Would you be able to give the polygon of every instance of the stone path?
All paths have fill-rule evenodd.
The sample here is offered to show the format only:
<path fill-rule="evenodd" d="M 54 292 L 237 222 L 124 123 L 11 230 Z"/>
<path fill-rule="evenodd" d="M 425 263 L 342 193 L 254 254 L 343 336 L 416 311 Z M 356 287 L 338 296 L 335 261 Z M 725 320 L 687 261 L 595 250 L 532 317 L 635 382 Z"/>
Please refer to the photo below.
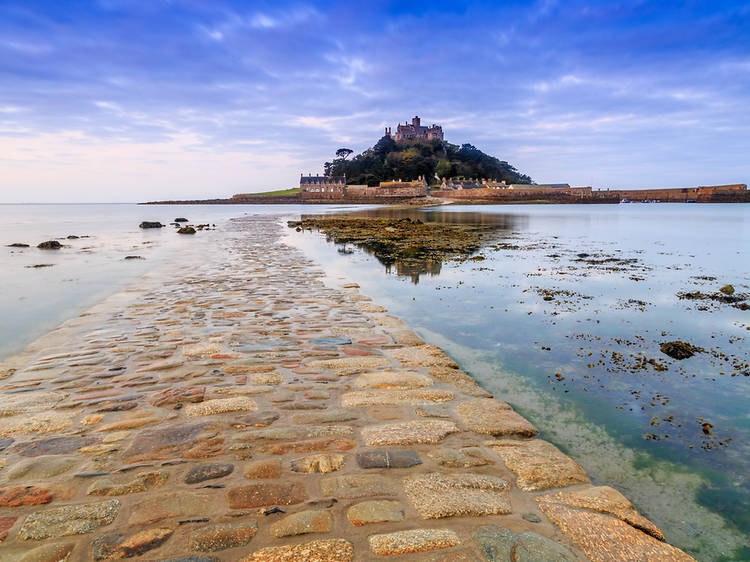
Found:
<path fill-rule="evenodd" d="M 149 277 L 136 289 L 114 297 L 31 345 L 26 352 L 0 365 L 0 560 L 34 561 L 139 559 L 144 560 L 344 561 L 389 559 L 447 561 L 692 560 L 664 542 L 661 532 L 614 489 L 592 485 L 580 467 L 552 445 L 536 438 L 537 430 L 507 404 L 488 395 L 440 349 L 426 345 L 402 323 L 359 294 L 354 283 L 335 290 L 323 284 L 323 275 L 301 253 L 278 242 L 283 228 L 271 217 L 253 217 L 231 222 L 224 233 L 205 239 L 202 259 L 175 266 L 165 278 Z"/>

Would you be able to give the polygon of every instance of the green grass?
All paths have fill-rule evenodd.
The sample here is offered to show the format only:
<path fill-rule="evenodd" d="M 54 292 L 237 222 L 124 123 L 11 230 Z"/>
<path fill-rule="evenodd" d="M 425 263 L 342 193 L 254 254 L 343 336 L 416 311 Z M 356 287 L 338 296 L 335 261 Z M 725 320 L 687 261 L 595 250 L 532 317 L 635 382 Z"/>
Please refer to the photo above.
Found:
<path fill-rule="evenodd" d="M 301 193 L 299 188 L 291 188 L 291 189 L 271 191 L 258 193 L 248 194 L 254 196 L 269 196 L 288 195 L 292 195 Z"/>

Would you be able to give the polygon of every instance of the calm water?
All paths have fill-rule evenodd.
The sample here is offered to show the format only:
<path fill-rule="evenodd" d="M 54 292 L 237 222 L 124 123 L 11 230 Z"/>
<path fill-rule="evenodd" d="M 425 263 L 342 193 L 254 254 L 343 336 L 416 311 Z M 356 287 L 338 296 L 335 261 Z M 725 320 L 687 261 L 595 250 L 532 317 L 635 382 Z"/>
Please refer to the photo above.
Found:
<path fill-rule="evenodd" d="M 387 267 L 362 251 L 342 255 L 318 233 L 290 233 L 290 238 L 335 275 L 344 275 L 359 282 L 363 290 L 434 343 L 442 346 L 487 389 L 510 402 L 542 430 L 542 435 L 568 452 L 586 468 L 596 482 L 616 485 L 662 528 L 670 541 L 686 549 L 700 560 L 750 559 L 745 549 L 750 531 L 750 345 L 750 312 L 713 300 L 679 300 L 678 291 L 714 293 L 725 284 L 733 284 L 736 294 L 750 294 L 750 205 L 635 205 L 601 206 L 461 206 L 409 211 L 404 214 L 421 220 L 478 224 L 496 229 L 496 240 L 479 252 L 484 261 Z M 660 343 L 682 340 L 705 350 L 684 361 L 675 360 L 660 352 Z M 369 214 L 398 215 L 404 212 L 389 209 Z"/>
<path fill-rule="evenodd" d="M 169 260 L 179 259 L 181 252 L 193 249 L 205 239 L 220 233 L 222 225 L 230 218 L 250 214 L 298 213 L 304 208 L 295 206 L 226 205 L 154 206 L 92 204 L 88 205 L 0 205 L 0 359 L 19 351 L 29 343 L 58 325 L 135 281 L 144 274 L 160 266 L 168 267 Z M 157 221 L 167 224 L 178 217 L 188 218 L 192 224 L 216 224 L 219 230 L 199 233 L 195 236 L 177 235 L 171 225 L 161 229 L 141 229 L 137 226 L 144 220 Z M 65 246 L 58 250 L 42 250 L 35 248 L 39 242 L 57 239 Z M 335 206 L 304 206 L 305 211 L 324 212 L 335 210 Z M 6 247 L 14 243 L 27 243 L 29 248 L 20 249 Z M 126 260 L 125 256 L 139 256 L 143 258 Z M 72 234 L 79 239 L 67 239 Z"/>

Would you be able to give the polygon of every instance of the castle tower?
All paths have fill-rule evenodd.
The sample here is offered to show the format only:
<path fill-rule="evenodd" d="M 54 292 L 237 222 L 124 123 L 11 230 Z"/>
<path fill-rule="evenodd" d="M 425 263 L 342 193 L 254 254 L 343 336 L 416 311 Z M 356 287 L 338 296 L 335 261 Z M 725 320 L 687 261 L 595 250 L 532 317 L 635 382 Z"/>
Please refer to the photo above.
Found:
<path fill-rule="evenodd" d="M 421 124 L 421 120 L 419 116 L 415 116 L 412 121 L 412 125 L 415 127 L 419 127 Z"/>

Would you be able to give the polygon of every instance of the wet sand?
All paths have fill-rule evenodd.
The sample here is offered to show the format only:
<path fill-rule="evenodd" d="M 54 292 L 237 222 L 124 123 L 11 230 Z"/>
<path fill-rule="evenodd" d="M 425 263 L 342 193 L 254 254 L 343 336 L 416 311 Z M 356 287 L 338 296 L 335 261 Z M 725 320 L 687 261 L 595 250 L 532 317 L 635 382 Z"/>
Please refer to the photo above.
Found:
<path fill-rule="evenodd" d="M 323 283 L 324 273 L 300 252 L 279 242 L 283 229 L 277 218 L 265 216 L 230 221 L 225 232 L 201 241 L 201 255 L 172 263 L 50 333 L 0 365 L 0 559 L 39 560 L 137 559 L 152 560 L 378 560 L 393 556 L 406 560 L 692 560 L 663 541 L 660 532 L 612 488 L 591 485 L 583 469 L 553 446 L 535 437 L 537 429 L 498 397 L 491 397 L 438 348 L 427 345 L 398 319 L 360 293 L 353 282 L 334 288 Z"/>

